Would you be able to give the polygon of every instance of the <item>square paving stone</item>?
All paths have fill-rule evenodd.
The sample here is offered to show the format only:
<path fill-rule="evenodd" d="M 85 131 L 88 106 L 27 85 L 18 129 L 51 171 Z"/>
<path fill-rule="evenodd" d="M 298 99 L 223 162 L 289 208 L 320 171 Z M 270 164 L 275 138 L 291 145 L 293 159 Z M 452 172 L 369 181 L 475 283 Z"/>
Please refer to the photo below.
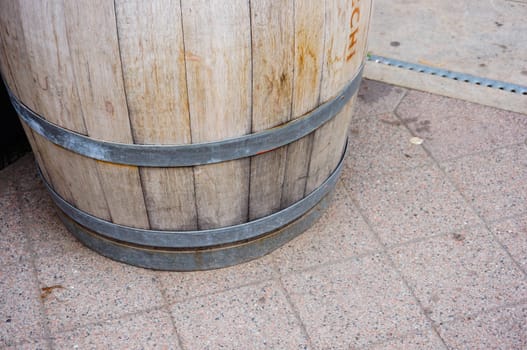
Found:
<path fill-rule="evenodd" d="M 355 108 L 353 114 L 355 119 L 365 116 L 370 116 L 394 111 L 397 106 L 405 94 L 407 90 L 401 87 L 391 85 L 376 81 L 365 79 L 363 79 L 357 96 Z"/>
<path fill-rule="evenodd" d="M 348 193 L 340 181 L 331 205 L 314 226 L 270 255 L 281 273 L 302 270 L 325 263 L 338 261 L 355 256 L 382 250 L 382 247 L 360 215 L 352 203 Z"/>
<path fill-rule="evenodd" d="M 175 320 L 176 328 L 181 338 L 183 347 L 189 349 L 308 349 L 308 341 L 287 300 L 286 296 L 276 282 L 268 282 L 263 284 L 243 287 L 238 289 L 198 298 L 175 304 L 172 308 L 172 313 Z"/>
<path fill-rule="evenodd" d="M 351 176 L 367 176 L 391 173 L 410 168 L 431 164 L 432 160 L 427 154 L 421 145 L 415 145 L 410 142 L 412 135 L 400 121 L 392 114 L 382 114 L 382 115 L 365 118 L 353 121 L 350 126 L 349 135 L 349 154 L 346 160 L 346 164 L 351 171 Z"/>
<path fill-rule="evenodd" d="M 327 266 L 315 270 L 283 276 L 284 283 L 294 305 L 297 309 L 316 349 L 346 349 L 374 344 L 403 336 L 407 334 L 426 329 L 430 327 L 417 302 L 385 258 L 376 255 Z"/>
<path fill-rule="evenodd" d="M 440 337 L 431 329 L 430 330 L 416 333 L 408 335 L 402 338 L 396 338 L 384 343 L 378 344 L 368 348 L 368 350 L 431 350 L 448 349 L 443 343 Z"/>
<path fill-rule="evenodd" d="M 473 317 L 469 317 L 450 323 L 443 324 L 439 328 L 440 335 L 445 341 L 451 349 L 457 349 L 461 350 L 484 349 L 488 350 L 495 349 L 527 349 L 527 304 L 517 306 L 504 308 L 481 314 Z"/>
<path fill-rule="evenodd" d="M 30 243 L 36 255 L 41 256 L 47 256 L 55 254 L 60 254 L 67 250 L 74 250 L 83 249 L 81 243 L 71 234 L 67 230 L 60 220 L 57 214 L 58 209 L 54 205 L 50 196 L 46 190 L 40 190 L 22 193 L 20 200 L 20 204 L 24 219 L 26 232 Z"/>
<path fill-rule="evenodd" d="M 443 164 L 447 174 L 484 219 L 490 221 L 527 213 L 527 145 L 519 145 L 513 147 L 496 150 L 490 153 L 474 155 Z"/>
<path fill-rule="evenodd" d="M 170 315 L 167 311 L 157 310 L 129 316 L 119 319 L 93 324 L 54 336 L 52 340 L 55 348 L 60 349 L 180 349 L 177 337 Z"/>
<path fill-rule="evenodd" d="M 260 282 L 274 278 L 277 274 L 270 258 L 266 256 L 246 263 L 220 269 L 206 271 L 186 272 L 158 272 L 158 278 L 164 291 L 164 293 L 170 303 L 177 302 L 188 299 L 233 289 L 246 285 Z"/>
<path fill-rule="evenodd" d="M 26 238 L 24 231 L 22 213 L 19 208 L 19 204 L 17 196 L 14 194 L 5 194 L 0 196 L 0 265 L 4 265 L 18 262 L 27 257 L 26 242 Z"/>
<path fill-rule="evenodd" d="M 518 302 L 527 298 L 527 279 L 507 254 L 484 227 L 476 227 L 395 248 L 389 251 L 392 257 L 432 320 L 438 324 L 450 321 L 460 317 L 477 313 L 510 303 Z"/>
<path fill-rule="evenodd" d="M 14 193 L 18 191 L 27 191 L 42 188 L 43 185 L 38 175 L 33 155 L 31 153 L 24 156 L 12 164 L 0 171 L 0 196 L 9 193 Z"/>
<path fill-rule="evenodd" d="M 523 216 L 514 218 L 501 222 L 491 224 L 491 229 L 498 239 L 507 249 L 512 256 L 522 267 L 527 272 L 527 216 Z"/>
<path fill-rule="evenodd" d="M 415 239 L 453 231 L 458 228 L 480 223 L 480 220 L 462 197 L 446 179 L 437 167 L 423 167 L 404 171 L 399 173 L 369 178 L 356 177 L 351 179 L 347 183 L 360 208 L 382 240 L 385 245 L 392 245 Z"/>
<path fill-rule="evenodd" d="M 43 325 L 43 317 L 41 310 L 40 297 L 38 293 L 38 287 L 35 282 L 34 273 L 29 263 L 25 261 L 19 263 L 0 267 L 0 321 L 2 325 L 0 328 L 0 347 L 12 345 L 35 339 L 41 338 L 44 334 Z"/>
<path fill-rule="evenodd" d="M 500 147 L 523 142 L 527 136 L 527 117 L 524 115 L 464 101 L 417 91 L 410 91 L 404 98 L 396 110 L 398 114 L 407 124 L 415 134 L 425 140 L 424 145 L 438 161 L 484 151 L 488 151 Z"/>
<path fill-rule="evenodd" d="M 163 305 L 164 301 L 154 271 L 138 268 L 115 262 L 85 248 L 75 251 L 66 251 L 61 254 L 38 257 L 37 262 L 38 275 L 41 285 L 42 297 L 50 330 L 54 333 L 73 329 L 83 325 L 116 318 L 126 314 L 142 311 Z"/>

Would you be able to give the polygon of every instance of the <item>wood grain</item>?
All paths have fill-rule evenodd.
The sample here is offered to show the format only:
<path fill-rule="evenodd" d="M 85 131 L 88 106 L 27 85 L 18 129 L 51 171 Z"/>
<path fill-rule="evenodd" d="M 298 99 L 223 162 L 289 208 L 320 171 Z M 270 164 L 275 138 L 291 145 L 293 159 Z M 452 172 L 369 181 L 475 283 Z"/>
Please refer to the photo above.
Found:
<path fill-rule="evenodd" d="M 31 74 L 22 25 L 21 24 L 19 4 L 15 1 L 2 1 L 0 4 L 0 69 L 4 80 L 7 85 L 19 100 L 23 101 L 28 107 L 34 110 L 38 104 L 38 98 L 33 87 Z M 33 131 L 22 122 L 23 127 L 36 159 L 43 175 L 47 182 L 50 183 L 51 179 L 46 169 L 45 165 L 34 140 Z"/>
<path fill-rule="evenodd" d="M 74 68 L 81 107 L 89 136 L 97 139 L 125 143 L 133 143 L 124 88 L 114 8 L 113 2 L 102 0 L 65 1 L 66 30 Z M 149 225 L 139 174 L 138 167 L 111 164 L 103 162 L 97 162 L 105 197 L 108 204 L 112 219 L 115 223 L 148 229 Z"/>
<path fill-rule="evenodd" d="M 293 118 L 299 118 L 319 105 L 320 85 L 324 51 L 324 31 L 325 15 L 324 4 L 317 0 L 305 0 L 303 1 L 295 1 L 294 27 L 295 39 L 294 82 L 292 109 Z M 287 160 L 281 205 L 284 209 L 304 197 L 313 135 L 311 134 L 289 145 L 287 152 Z"/>
<path fill-rule="evenodd" d="M 294 11 L 293 2 L 286 0 L 260 0 L 251 2 L 252 63 L 252 132 L 259 132 L 282 124 L 291 119 L 291 107 L 294 58 Z M 268 215 L 279 210 L 281 205 L 282 187 L 284 178 L 287 147 L 280 148 L 251 158 L 249 218 L 251 220 Z"/>
<path fill-rule="evenodd" d="M 250 20 L 248 2 L 244 0 L 234 0 L 226 2 L 210 0 L 182 0 L 182 13 L 190 113 L 192 129 L 192 139 L 193 143 L 219 140 L 250 133 L 251 129 L 251 71 Z M 242 223 L 248 219 L 249 158 L 212 165 L 199 166 L 194 169 L 198 218 L 198 227 L 203 229 Z"/>
<path fill-rule="evenodd" d="M 337 95 L 356 74 L 364 58 L 364 44 L 366 32 L 365 27 L 368 23 L 370 2 L 334 0 L 326 0 L 325 51 L 322 79 L 321 102 L 325 102 Z M 314 136 L 307 184 L 306 185 L 306 195 L 318 187 L 332 172 L 336 168 L 346 141 L 347 131 L 351 117 L 353 98 L 335 118 L 316 131 Z"/>
<path fill-rule="evenodd" d="M 118 0 L 116 5 L 119 39 L 130 120 L 135 142 L 141 144 L 186 144 L 191 142 L 187 92 L 180 3 L 169 0 L 144 1 L 140 0 L 130 1 Z M 151 227 L 157 229 L 185 230 L 197 228 L 197 216 L 195 202 L 193 173 L 192 168 L 141 168 L 140 170 L 147 209 Z"/>
<path fill-rule="evenodd" d="M 66 31 L 64 8 L 62 1 L 50 2 L 36 2 L 19 0 L 20 21 L 22 28 L 31 79 L 27 84 L 34 98 L 26 97 L 36 112 L 51 122 L 80 133 L 86 134 L 72 63 Z M 38 149 L 40 157 L 55 190 L 65 199 L 82 210 L 104 219 L 110 219 L 110 215 L 94 161 L 88 160 L 55 146 L 34 132 L 33 137 Z"/>

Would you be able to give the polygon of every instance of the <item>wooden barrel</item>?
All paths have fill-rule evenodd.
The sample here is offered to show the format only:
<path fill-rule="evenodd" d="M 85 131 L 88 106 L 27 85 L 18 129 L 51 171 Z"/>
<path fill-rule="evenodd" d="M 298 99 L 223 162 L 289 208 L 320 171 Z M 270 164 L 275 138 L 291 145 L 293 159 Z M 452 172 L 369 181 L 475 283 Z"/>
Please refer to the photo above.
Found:
<path fill-rule="evenodd" d="M 309 227 L 327 205 L 341 169 L 352 105 L 361 77 L 372 0 L 114 0 L 43 1 L 13 0 L 0 2 L 1 71 L 34 152 L 41 174 L 66 226 L 84 244 L 110 258 L 145 267 L 172 270 L 196 270 L 222 267 L 252 259 L 272 251 Z"/>

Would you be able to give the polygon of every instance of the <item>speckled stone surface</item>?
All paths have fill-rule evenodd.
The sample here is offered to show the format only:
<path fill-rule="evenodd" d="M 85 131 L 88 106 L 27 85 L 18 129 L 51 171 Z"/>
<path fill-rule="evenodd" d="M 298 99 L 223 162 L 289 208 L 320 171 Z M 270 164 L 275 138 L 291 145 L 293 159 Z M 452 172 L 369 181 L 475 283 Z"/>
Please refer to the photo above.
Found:
<path fill-rule="evenodd" d="M 93 324 L 76 329 L 72 331 L 58 334 L 52 337 L 52 343 L 54 348 L 59 349 L 160 349 L 180 349 L 179 345 L 179 341 L 172 322 L 170 314 L 166 311 L 158 310 L 146 312 L 104 322 Z"/>
<path fill-rule="evenodd" d="M 429 328 L 427 320 L 408 289 L 398 275 L 389 265 L 385 258 L 375 255 L 298 274 L 284 276 L 283 281 L 294 305 L 299 311 L 300 317 L 312 339 L 315 349 L 346 349 L 350 347 L 363 346 Z"/>
<path fill-rule="evenodd" d="M 434 350 L 447 349 L 447 347 L 434 330 L 428 328 L 428 330 L 407 335 L 404 337 L 392 339 L 386 342 L 380 343 L 366 348 L 369 350 Z"/>
<path fill-rule="evenodd" d="M 513 258 L 519 263 L 523 270 L 527 272 L 527 215 L 509 219 L 491 224 L 492 232 L 496 235 L 498 240 L 504 245 Z"/>
<path fill-rule="evenodd" d="M 414 134 L 424 139 L 423 146 L 429 150 L 434 158 L 438 160 L 444 160 L 489 150 L 505 146 L 521 143 L 527 138 L 527 118 L 523 115 L 480 105 L 459 100 L 452 100 L 445 97 L 417 91 L 410 91 L 395 111 L 399 116 L 410 128 Z"/>
<path fill-rule="evenodd" d="M 319 265 L 334 262 L 338 262 L 343 259 L 379 251 L 382 249 L 372 232 L 351 202 L 348 194 L 342 183 L 339 183 L 331 206 L 315 225 L 306 232 L 272 254 L 276 265 L 280 272 L 299 271 Z"/>
<path fill-rule="evenodd" d="M 484 219 L 490 221 L 505 217 L 509 217 L 521 214 L 527 213 L 527 145 L 521 144 L 486 153 L 474 155 L 443 164 L 448 176 Z"/>
<path fill-rule="evenodd" d="M 69 330 L 81 326 L 99 321 L 109 320 L 123 315 L 161 306 L 165 303 L 161 293 L 157 279 L 153 271 L 138 268 L 115 262 L 92 252 L 85 248 L 81 248 L 77 251 L 67 251 L 49 256 L 40 256 L 36 258 L 37 273 L 42 288 L 47 288 L 51 290 L 42 298 L 49 326 L 52 333 Z"/>
<path fill-rule="evenodd" d="M 451 321 L 464 315 L 476 314 L 502 305 L 516 302 L 527 299 L 527 278 L 484 227 L 476 227 L 437 237 L 388 251 L 391 256 L 421 303 L 429 317 L 438 324 Z"/>
<path fill-rule="evenodd" d="M 349 169 L 347 174 L 352 176 L 359 174 L 364 177 L 370 175 L 375 176 L 397 172 L 408 168 L 412 168 L 431 164 L 432 160 L 428 156 L 422 146 L 413 144 L 410 141 L 413 136 L 405 127 L 401 121 L 391 113 L 377 115 L 353 121 L 349 130 L 349 155 L 345 162 Z"/>
<path fill-rule="evenodd" d="M 132 267 L 104 258 L 80 244 L 62 225 L 48 195 L 37 177 L 31 154 L 0 172 L 0 348 L 17 349 L 153 348 L 194 350 L 201 349 L 526 349 L 527 261 L 527 145 L 523 141 L 525 116 L 364 80 L 357 103 L 357 112 L 350 128 L 350 154 L 330 208 L 311 229 L 263 258 L 229 268 L 202 272 L 161 272 Z"/>
<path fill-rule="evenodd" d="M 173 305 L 172 310 L 176 327 L 180 335 L 183 346 L 187 349 L 221 349 L 305 349 L 309 347 L 308 339 L 293 311 L 288 303 L 286 295 L 276 282 L 253 285 L 191 300 Z"/>
<path fill-rule="evenodd" d="M 354 114 L 353 118 L 356 119 L 367 116 L 372 116 L 390 112 L 394 110 L 406 93 L 406 89 L 396 86 L 385 84 L 371 80 L 364 79 L 361 85 L 358 93 L 354 110 Z"/>
<path fill-rule="evenodd" d="M 7 345 L 13 345 L 40 338 L 44 336 L 43 316 L 41 311 L 40 296 L 37 284 L 30 263 L 26 262 L 19 262 L 15 264 L 2 266 L 0 270 L 0 325 L 0 344 Z"/>
<path fill-rule="evenodd" d="M 521 304 L 515 306 L 502 308 L 474 316 L 468 316 L 455 322 L 443 324 L 439 328 L 440 335 L 445 341 L 451 349 L 467 350 L 476 349 L 523 349 L 527 348 L 527 304 Z"/>
<path fill-rule="evenodd" d="M 440 170 L 435 166 L 407 170 L 394 174 L 365 178 L 358 174 L 347 183 L 353 196 L 364 214 L 380 237 L 383 243 L 387 245 L 398 244 L 419 238 L 452 231 L 458 228 L 478 224 L 480 220 L 462 197 L 444 177 Z"/>

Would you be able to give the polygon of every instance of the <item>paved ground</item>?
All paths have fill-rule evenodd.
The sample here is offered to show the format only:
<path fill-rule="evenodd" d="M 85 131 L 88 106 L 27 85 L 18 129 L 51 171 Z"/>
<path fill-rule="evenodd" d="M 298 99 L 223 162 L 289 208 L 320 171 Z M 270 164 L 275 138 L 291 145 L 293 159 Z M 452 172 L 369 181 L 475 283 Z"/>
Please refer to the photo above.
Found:
<path fill-rule="evenodd" d="M 527 87 L 527 48 L 525 34 L 527 30 L 527 0 L 465 0 L 461 1 L 449 0 L 444 1 L 422 0 L 375 0 L 369 38 L 369 51 L 373 54 L 421 65 L 473 75 L 477 77 L 498 80 Z M 527 97 L 518 90 L 516 94 L 499 90 L 500 84 L 494 84 L 494 89 L 444 78 L 380 64 L 371 61 L 366 65 L 365 76 L 371 79 L 397 85 L 466 100 L 503 109 L 527 114 Z"/>
<path fill-rule="evenodd" d="M 518 349 L 527 348 L 527 116 L 366 80 L 361 87 L 356 115 L 350 128 L 351 152 L 332 207 L 312 229 L 269 256 L 241 266 L 208 272 L 186 273 L 158 272 L 131 267 L 99 256 L 75 241 L 59 222 L 49 198 L 37 178 L 30 155 L 0 172 L 0 323 L 0 346 L 25 349 L 101 348 L 234 349 Z M 414 135 L 424 140 L 421 145 L 415 143 Z"/>

